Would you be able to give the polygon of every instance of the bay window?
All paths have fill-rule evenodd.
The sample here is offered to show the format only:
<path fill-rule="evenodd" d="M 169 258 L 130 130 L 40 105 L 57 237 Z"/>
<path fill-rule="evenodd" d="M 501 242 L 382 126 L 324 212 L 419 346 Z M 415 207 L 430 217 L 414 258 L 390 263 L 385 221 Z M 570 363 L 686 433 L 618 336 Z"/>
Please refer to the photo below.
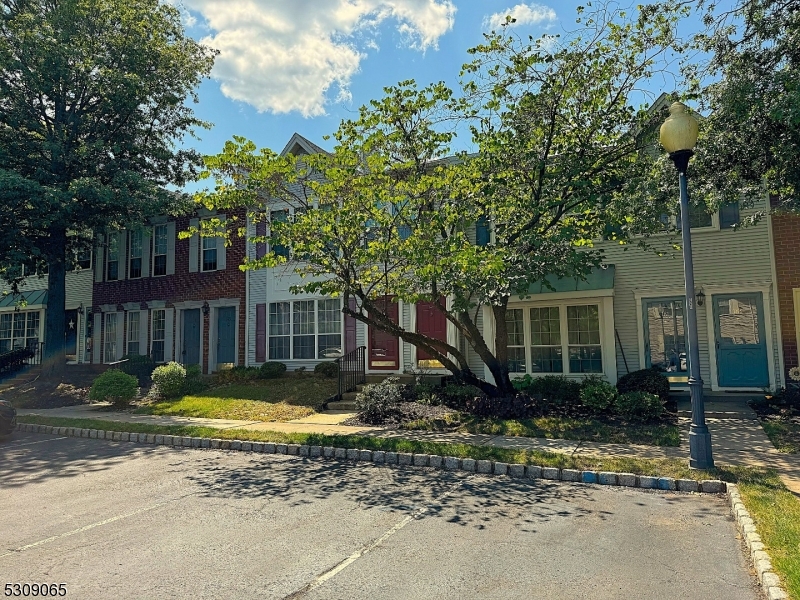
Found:
<path fill-rule="evenodd" d="M 9 312 L 0 314 L 0 354 L 19 348 L 30 348 L 35 346 L 39 339 L 40 314 L 39 311 L 29 311 L 25 312 Z"/>

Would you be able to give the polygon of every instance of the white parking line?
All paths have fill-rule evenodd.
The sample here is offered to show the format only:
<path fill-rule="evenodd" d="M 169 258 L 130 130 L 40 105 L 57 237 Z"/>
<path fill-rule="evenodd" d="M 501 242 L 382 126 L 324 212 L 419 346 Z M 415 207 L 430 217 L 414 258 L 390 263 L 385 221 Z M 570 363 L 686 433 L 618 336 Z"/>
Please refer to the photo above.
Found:
<path fill-rule="evenodd" d="M 7 445 L 0 445 L 0 449 L 9 449 L 36 444 L 44 443 L 57 440 L 67 439 L 67 437 L 59 437 L 55 438 L 51 438 L 34 442 L 28 442 L 19 444 Z"/>
<path fill-rule="evenodd" d="M 0 555 L 0 559 L 9 556 L 61 539 L 81 533 L 95 528 L 104 525 L 127 518 L 155 509 L 173 502 L 178 501 L 197 494 L 197 492 L 165 501 L 124 514 L 115 516 L 108 519 L 87 525 L 77 529 L 44 539 L 12 550 Z"/>
<path fill-rule="evenodd" d="M 398 532 L 411 522 L 420 518 L 431 509 L 434 503 L 420 508 L 404 518 L 387 531 L 381 536 L 352 554 L 329 570 L 320 575 L 308 584 L 299 590 L 285 597 L 284 600 L 294 600 L 300 598 L 309 592 L 322 585 L 325 581 L 329 580 Z M 449 490 L 437 498 L 434 502 L 437 503 L 453 493 L 462 485 L 464 480 L 457 483 Z"/>

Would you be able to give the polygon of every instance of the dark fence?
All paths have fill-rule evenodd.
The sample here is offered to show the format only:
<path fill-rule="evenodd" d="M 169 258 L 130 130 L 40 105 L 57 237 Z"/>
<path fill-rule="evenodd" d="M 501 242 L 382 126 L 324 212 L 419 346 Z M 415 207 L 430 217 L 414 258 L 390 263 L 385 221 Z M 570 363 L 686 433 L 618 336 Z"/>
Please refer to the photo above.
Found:
<path fill-rule="evenodd" d="M 8 377 L 20 370 L 29 365 L 37 365 L 42 363 L 43 344 L 37 342 L 27 347 L 13 349 L 0 355 L 0 379 Z"/>
<path fill-rule="evenodd" d="M 356 389 L 357 385 L 365 383 L 366 379 L 365 363 L 366 351 L 366 347 L 361 346 L 339 358 L 334 361 L 339 365 L 338 380 L 338 399 L 341 400 L 344 393 L 352 391 Z"/>

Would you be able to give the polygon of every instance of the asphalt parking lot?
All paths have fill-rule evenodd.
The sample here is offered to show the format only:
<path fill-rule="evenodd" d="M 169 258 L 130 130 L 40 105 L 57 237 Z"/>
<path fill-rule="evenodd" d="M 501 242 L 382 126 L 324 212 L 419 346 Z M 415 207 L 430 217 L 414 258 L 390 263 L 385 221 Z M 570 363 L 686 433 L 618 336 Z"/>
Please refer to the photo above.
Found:
<path fill-rule="evenodd" d="M 0 587 L 8 583 L 65 583 L 68 598 L 307 598 L 311 599 L 548 598 L 756 599 L 760 597 L 723 498 L 717 497 L 515 479 L 274 455 L 177 448 L 17 432 L 11 440 L 0 442 Z"/>

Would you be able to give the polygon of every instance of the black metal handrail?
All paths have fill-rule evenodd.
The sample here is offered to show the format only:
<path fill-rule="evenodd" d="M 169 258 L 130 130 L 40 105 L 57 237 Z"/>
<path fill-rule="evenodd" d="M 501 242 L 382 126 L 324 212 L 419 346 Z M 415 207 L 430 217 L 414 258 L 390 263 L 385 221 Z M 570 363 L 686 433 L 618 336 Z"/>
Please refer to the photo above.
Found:
<path fill-rule="evenodd" d="M 36 342 L 27 347 L 15 348 L 10 351 L 0 354 L 0 377 L 12 374 L 22 369 L 26 366 L 31 365 L 41 364 L 42 360 L 42 356 L 43 344 Z"/>
<path fill-rule="evenodd" d="M 358 385 L 366 382 L 366 371 L 365 367 L 366 347 L 361 346 L 335 360 L 338 367 L 338 398 L 340 401 L 345 393 L 355 390 Z"/>

